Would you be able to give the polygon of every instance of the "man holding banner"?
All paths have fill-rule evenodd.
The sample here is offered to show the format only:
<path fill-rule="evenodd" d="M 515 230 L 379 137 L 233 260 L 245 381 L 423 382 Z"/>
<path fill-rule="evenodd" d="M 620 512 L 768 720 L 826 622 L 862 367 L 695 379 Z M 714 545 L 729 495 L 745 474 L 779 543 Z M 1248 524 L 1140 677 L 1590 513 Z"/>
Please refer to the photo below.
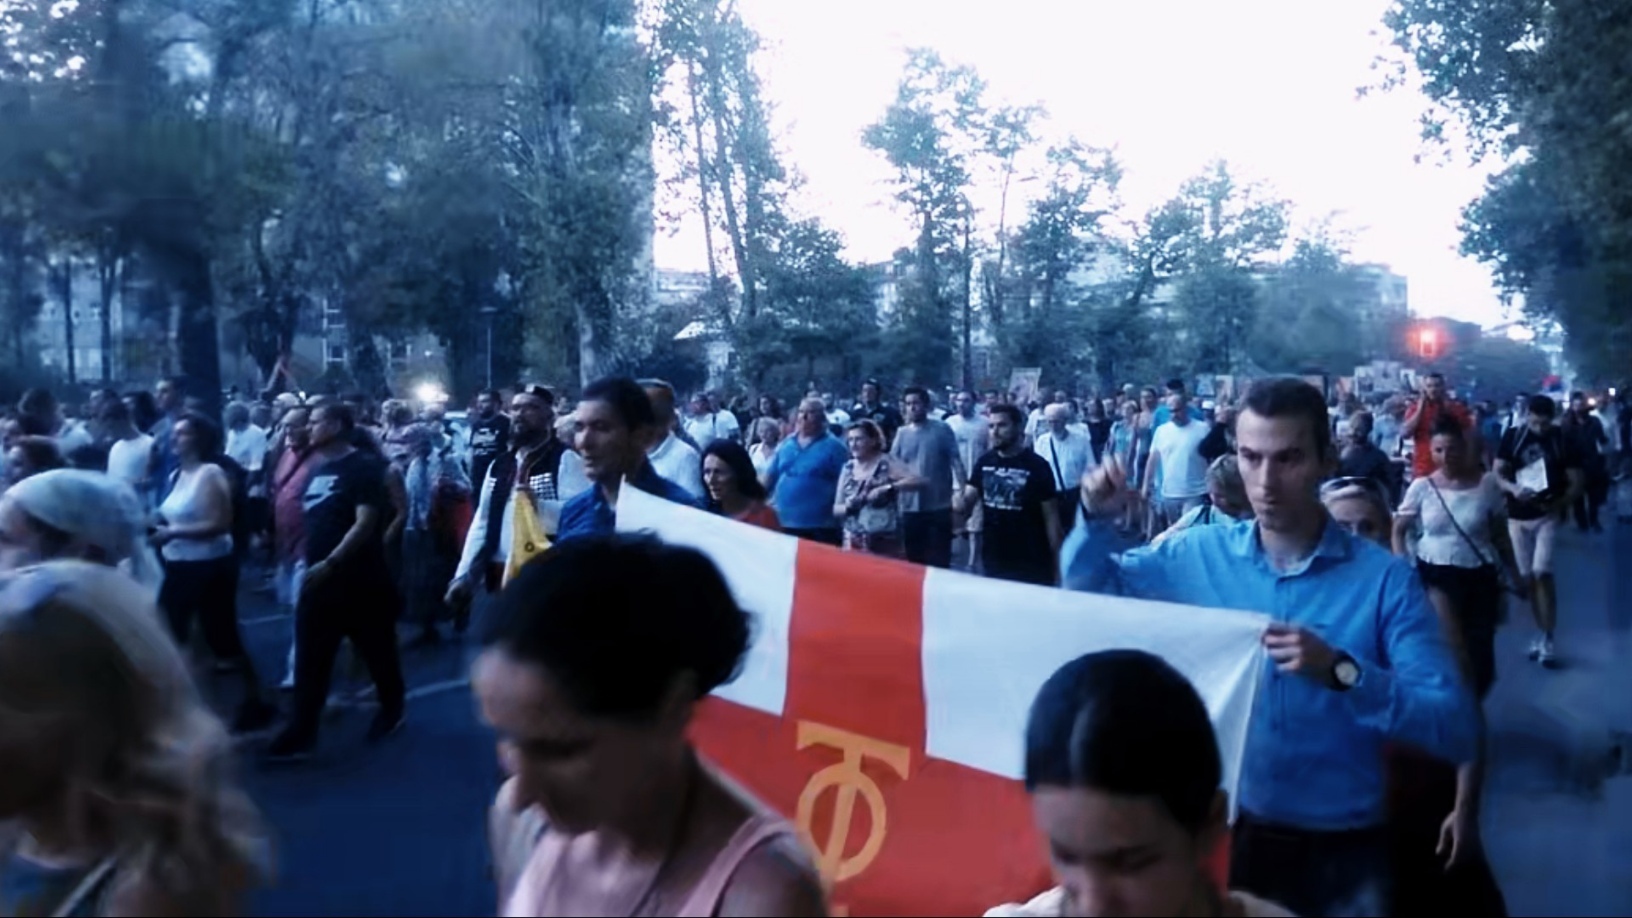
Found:
<path fill-rule="evenodd" d="M 1240 779 L 1240 812 L 1232 834 L 1231 886 L 1282 904 L 1298 915 L 1375 915 L 1389 912 L 1390 896 L 1382 748 L 1385 741 L 1405 743 L 1457 764 L 1473 760 L 1478 744 L 1478 714 L 1421 586 L 1407 565 L 1333 524 L 1317 496 L 1320 483 L 1336 462 L 1326 406 L 1320 391 L 1295 378 L 1260 381 L 1247 393 L 1237 425 L 1238 460 L 1257 519 L 1230 526 L 1193 528 L 1155 547 L 1118 554 L 1114 524 L 1126 499 L 1126 471 L 1115 460 L 1083 476 L 1083 517 L 1062 548 L 1061 567 L 1068 588 L 1204 607 L 1249 610 L 1273 617 L 1263 639 L 1268 658 L 1255 695 Z"/>

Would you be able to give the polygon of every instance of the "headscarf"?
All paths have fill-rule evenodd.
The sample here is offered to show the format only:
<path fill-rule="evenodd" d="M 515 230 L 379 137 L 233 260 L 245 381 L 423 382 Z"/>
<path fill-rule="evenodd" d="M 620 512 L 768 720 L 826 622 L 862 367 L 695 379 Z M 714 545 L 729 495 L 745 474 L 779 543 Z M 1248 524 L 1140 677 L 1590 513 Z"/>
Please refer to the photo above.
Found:
<path fill-rule="evenodd" d="M 139 583 L 156 592 L 162 582 L 163 572 L 147 541 L 148 516 L 135 492 L 128 485 L 102 473 L 71 469 L 57 469 L 35 475 L 14 485 L 5 493 L 17 506 L 34 519 L 102 552 L 110 562 L 123 570 Z"/>

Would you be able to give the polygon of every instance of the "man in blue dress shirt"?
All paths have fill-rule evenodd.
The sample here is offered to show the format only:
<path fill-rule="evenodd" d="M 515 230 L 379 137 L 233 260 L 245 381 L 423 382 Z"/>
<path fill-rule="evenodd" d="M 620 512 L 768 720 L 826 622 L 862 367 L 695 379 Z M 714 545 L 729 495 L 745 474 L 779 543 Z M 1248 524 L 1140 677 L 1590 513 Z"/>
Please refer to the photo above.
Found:
<path fill-rule="evenodd" d="M 1422 587 L 1407 564 L 1332 523 L 1317 493 L 1336 461 L 1324 398 L 1315 388 L 1295 378 L 1261 380 L 1248 392 L 1237 422 L 1237 460 L 1257 519 L 1232 525 L 1191 528 L 1157 546 L 1118 554 L 1115 527 L 1126 492 L 1126 471 L 1113 461 L 1083 477 L 1081 519 L 1062 548 L 1061 568 L 1066 588 L 1268 614 L 1273 620 L 1263 639 L 1267 655 L 1250 722 L 1239 789 L 1240 815 L 1232 834 L 1231 885 L 1310 916 L 1389 914 L 1390 881 L 1385 818 L 1384 742 L 1403 743 L 1458 765 L 1473 760 L 1479 739 L 1477 710 Z"/>
<path fill-rule="evenodd" d="M 585 389 L 574 415 L 574 443 L 582 458 L 584 473 L 593 486 L 563 504 L 558 527 L 557 542 L 588 535 L 613 533 L 616 527 L 615 509 L 619 492 L 624 483 L 646 492 L 685 505 L 698 506 L 696 499 L 684 488 L 659 476 L 648 461 L 647 449 L 653 440 L 668 435 L 668 425 L 660 424 L 647 393 L 632 378 L 610 377 L 595 381 Z"/>

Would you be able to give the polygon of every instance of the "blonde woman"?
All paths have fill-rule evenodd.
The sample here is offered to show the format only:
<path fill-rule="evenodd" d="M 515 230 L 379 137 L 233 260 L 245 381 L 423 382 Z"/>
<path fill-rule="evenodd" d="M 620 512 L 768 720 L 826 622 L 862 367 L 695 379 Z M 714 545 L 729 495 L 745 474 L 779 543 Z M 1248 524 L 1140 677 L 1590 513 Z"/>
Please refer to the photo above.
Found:
<path fill-rule="evenodd" d="M 180 653 L 156 615 L 149 592 L 109 566 L 58 560 L 0 574 L 0 796 L 0 915 L 76 915 L 229 916 L 241 913 L 245 892 L 262 878 L 267 847 L 255 809 L 230 776 L 231 745 L 222 723 L 202 704 Z"/>

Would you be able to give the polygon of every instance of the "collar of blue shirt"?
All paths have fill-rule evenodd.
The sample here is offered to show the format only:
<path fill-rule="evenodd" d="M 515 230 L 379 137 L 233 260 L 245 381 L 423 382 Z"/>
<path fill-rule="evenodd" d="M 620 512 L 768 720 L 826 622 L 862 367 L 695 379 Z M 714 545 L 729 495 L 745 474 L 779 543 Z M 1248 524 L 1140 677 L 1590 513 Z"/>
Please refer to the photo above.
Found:
<path fill-rule="evenodd" d="M 1353 555 L 1352 537 L 1328 517 L 1320 539 L 1313 552 L 1291 569 L 1275 572 L 1282 576 L 1298 576 L 1306 572 L 1317 559 L 1332 561 L 1346 560 Z M 1229 551 L 1238 558 L 1255 562 L 1273 571 L 1260 539 L 1258 522 L 1254 521 L 1251 525 L 1238 525 L 1230 527 L 1229 538 Z"/>

